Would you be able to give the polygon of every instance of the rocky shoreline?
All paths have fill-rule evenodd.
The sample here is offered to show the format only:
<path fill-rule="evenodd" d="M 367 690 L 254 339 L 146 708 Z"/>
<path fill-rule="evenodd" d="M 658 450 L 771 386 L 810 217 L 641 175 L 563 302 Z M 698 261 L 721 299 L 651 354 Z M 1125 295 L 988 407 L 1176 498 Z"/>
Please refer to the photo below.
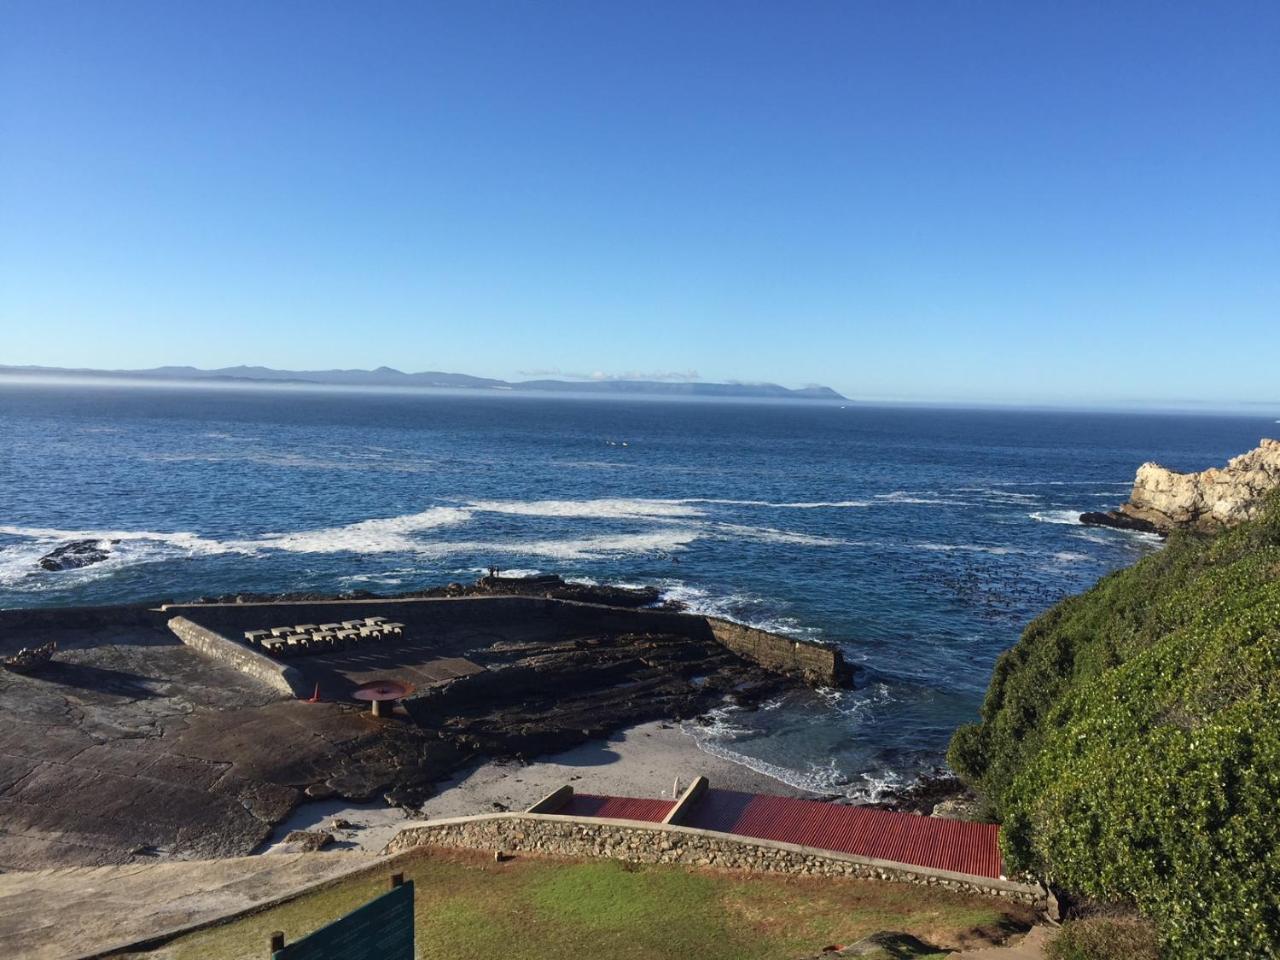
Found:
<path fill-rule="evenodd" d="M 1213 533 L 1257 516 L 1268 493 L 1280 485 L 1280 440 L 1263 438 L 1257 448 L 1231 459 L 1225 467 L 1190 473 L 1174 471 L 1151 461 L 1139 467 L 1129 499 L 1115 510 L 1082 513 L 1080 523 L 1166 536 L 1175 530 L 1188 530 L 1198 533 Z"/>

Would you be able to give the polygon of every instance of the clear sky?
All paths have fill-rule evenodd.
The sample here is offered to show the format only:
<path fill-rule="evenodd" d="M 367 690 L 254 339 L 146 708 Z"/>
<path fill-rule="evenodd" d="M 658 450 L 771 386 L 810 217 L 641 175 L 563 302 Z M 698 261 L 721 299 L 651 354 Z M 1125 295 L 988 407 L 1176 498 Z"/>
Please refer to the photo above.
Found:
<path fill-rule="evenodd" d="M 292 368 L 397 366 L 499 376 L 636 372 L 829 385 L 856 397 L 1068 403 L 1127 401 L 1274 401 L 1280 399 L 1280 3 L 1266 2 L 668 2 L 182 2 L 6 0 L 0 5 L 0 363 L 108 367 L 255 363 Z"/>

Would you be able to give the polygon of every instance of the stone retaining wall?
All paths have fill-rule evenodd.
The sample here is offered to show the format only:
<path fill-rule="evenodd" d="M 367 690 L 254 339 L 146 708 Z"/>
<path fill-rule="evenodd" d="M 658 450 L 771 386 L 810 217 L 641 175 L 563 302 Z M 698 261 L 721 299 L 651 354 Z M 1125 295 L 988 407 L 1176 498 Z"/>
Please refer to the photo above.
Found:
<path fill-rule="evenodd" d="M 703 618 L 719 643 L 740 656 L 772 671 L 798 677 L 813 685 L 839 687 L 849 684 L 851 671 L 838 650 L 832 646 L 796 640 L 734 622 L 710 617 Z"/>
<path fill-rule="evenodd" d="M 287 697 L 298 696 L 305 692 L 305 682 L 300 672 L 295 668 L 276 661 L 243 644 L 230 640 L 183 617 L 175 617 L 168 621 L 169 629 L 185 644 L 206 657 L 233 667 Z"/>
<path fill-rule="evenodd" d="M 859 877 L 938 887 L 963 893 L 994 896 L 1035 905 L 1044 898 L 1044 889 L 1035 885 L 935 870 L 778 842 L 753 839 L 693 828 L 628 821 L 593 820 L 546 814 L 508 813 L 430 821 L 402 830 L 382 852 L 394 855 L 421 845 L 565 856 L 606 858 L 639 863 L 663 863 L 828 877 Z"/>

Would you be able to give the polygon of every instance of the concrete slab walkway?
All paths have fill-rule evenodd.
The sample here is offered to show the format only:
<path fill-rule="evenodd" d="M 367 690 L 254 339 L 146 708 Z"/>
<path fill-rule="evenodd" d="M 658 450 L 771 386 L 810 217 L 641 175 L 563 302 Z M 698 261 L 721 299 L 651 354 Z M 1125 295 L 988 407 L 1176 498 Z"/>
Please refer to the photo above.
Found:
<path fill-rule="evenodd" d="M 68 960 L 96 955 L 289 897 L 312 885 L 372 867 L 384 859 L 366 853 L 319 853 L 284 854 L 200 861 L 177 861 L 97 867 L 75 867 L 0 874 L 0 957 L 16 960 Z"/>

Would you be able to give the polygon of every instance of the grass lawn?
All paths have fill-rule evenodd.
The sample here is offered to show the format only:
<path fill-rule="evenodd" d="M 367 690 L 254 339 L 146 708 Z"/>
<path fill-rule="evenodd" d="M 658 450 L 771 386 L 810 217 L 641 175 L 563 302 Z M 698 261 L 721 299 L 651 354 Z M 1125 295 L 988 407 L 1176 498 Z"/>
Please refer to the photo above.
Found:
<path fill-rule="evenodd" d="M 1030 909 L 992 899 L 969 897 L 904 884 L 755 875 L 664 866 L 638 866 L 609 861 L 569 861 L 521 857 L 496 864 L 490 855 L 425 848 L 396 861 L 394 869 L 415 881 L 417 952 L 421 960 L 464 960 L 499 957 L 505 960 L 563 960 L 575 956 L 606 956 L 614 960 L 665 960 L 690 956 L 705 960 L 794 960 L 830 944 L 848 944 L 879 930 L 904 931 L 937 948 L 917 956 L 941 956 L 947 949 L 989 943 L 1030 922 Z M 390 867 L 310 894 L 265 912 L 188 935 L 139 957 L 154 960 L 249 960 L 267 957 L 269 932 L 282 929 L 292 942 L 388 889 Z"/>

